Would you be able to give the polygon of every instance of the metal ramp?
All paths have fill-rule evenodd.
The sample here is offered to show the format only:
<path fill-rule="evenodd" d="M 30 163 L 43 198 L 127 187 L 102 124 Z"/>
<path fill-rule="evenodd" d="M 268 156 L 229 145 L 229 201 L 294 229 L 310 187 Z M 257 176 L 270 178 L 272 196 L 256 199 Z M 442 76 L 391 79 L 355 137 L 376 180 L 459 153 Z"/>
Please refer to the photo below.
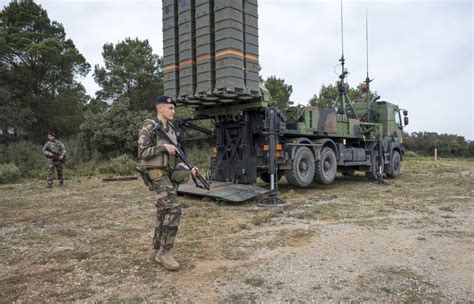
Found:
<path fill-rule="evenodd" d="M 268 193 L 270 190 L 253 185 L 238 184 L 234 184 L 231 182 L 213 182 L 209 191 L 205 189 L 198 188 L 192 182 L 188 182 L 188 183 L 180 185 L 178 189 L 178 193 L 188 195 L 212 198 L 219 201 L 232 202 L 236 203 L 245 201 L 256 197 L 260 195 Z"/>

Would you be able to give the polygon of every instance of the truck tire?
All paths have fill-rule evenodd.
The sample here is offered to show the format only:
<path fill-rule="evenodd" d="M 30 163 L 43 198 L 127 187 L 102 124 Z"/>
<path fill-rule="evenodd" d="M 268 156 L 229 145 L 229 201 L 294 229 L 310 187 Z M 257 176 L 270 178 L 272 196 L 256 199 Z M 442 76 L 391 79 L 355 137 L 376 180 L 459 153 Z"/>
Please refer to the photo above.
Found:
<path fill-rule="evenodd" d="M 285 171 L 285 176 L 289 184 L 300 187 L 306 187 L 312 183 L 314 175 L 315 167 L 314 155 L 311 150 L 307 147 L 298 147 L 294 156 L 291 162 L 291 169 Z"/>
<path fill-rule="evenodd" d="M 324 184 L 326 185 L 331 184 L 334 180 L 336 176 L 337 170 L 337 163 L 336 156 L 333 150 L 329 147 L 323 147 L 320 155 L 320 159 L 316 163 L 316 169 L 314 177 L 314 181 L 320 184 Z"/>
<path fill-rule="evenodd" d="M 264 182 L 266 183 L 270 183 L 270 174 L 267 172 L 261 172 L 259 175 L 260 179 Z M 282 175 L 282 174 L 279 170 L 278 174 L 278 178 L 276 182 L 277 182 L 281 179 Z"/>
<path fill-rule="evenodd" d="M 390 178 L 397 178 L 400 176 L 401 168 L 401 160 L 400 153 L 396 150 L 395 149 L 392 153 L 390 160 L 389 167 L 387 171 L 387 177 Z"/>
<path fill-rule="evenodd" d="M 377 181 L 378 179 L 377 175 L 378 165 L 378 151 L 375 147 L 373 151 L 372 150 L 371 160 L 371 164 L 370 171 L 365 172 L 366 177 L 370 180 L 373 181 Z"/>

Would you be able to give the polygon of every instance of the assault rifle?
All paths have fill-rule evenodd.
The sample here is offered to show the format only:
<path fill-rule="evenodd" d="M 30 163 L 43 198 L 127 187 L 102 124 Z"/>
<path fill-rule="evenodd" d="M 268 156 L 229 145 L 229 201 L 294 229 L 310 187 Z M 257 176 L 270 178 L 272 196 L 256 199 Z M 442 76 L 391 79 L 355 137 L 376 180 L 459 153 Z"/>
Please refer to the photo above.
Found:
<path fill-rule="evenodd" d="M 53 154 L 53 156 L 47 156 L 47 157 L 52 159 L 53 161 L 62 162 L 60 163 L 65 163 L 65 157 L 62 158 L 64 159 L 60 159 L 61 154 L 53 151 L 49 148 L 47 148 L 44 150 Z"/>
<path fill-rule="evenodd" d="M 177 153 L 178 158 L 183 162 L 191 169 L 195 167 L 192 163 L 187 157 L 183 150 L 170 139 L 168 135 L 161 127 L 159 123 L 156 123 L 155 128 L 154 126 L 153 132 L 163 139 L 169 144 L 170 144 L 176 147 Z M 210 185 L 202 175 L 196 170 L 196 176 L 192 176 L 192 178 L 197 188 L 204 188 L 208 190 L 210 190 Z M 201 186 L 197 181 L 198 179 L 201 184 Z"/>

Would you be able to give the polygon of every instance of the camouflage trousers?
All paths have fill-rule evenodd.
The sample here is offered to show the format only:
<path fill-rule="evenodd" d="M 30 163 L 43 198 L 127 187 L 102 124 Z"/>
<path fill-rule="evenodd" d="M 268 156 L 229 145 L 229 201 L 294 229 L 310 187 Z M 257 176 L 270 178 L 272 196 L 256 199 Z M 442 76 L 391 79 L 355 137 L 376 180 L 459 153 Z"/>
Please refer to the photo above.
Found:
<path fill-rule="evenodd" d="M 52 183 L 53 182 L 55 170 L 57 173 L 58 179 L 61 181 L 63 181 L 63 174 L 64 164 L 60 162 L 49 160 L 47 162 L 47 168 L 48 170 L 47 175 L 47 179 L 48 183 Z"/>
<path fill-rule="evenodd" d="M 156 203 L 157 211 L 157 220 L 155 230 L 154 229 L 153 245 L 152 249 L 157 251 L 161 249 L 164 251 L 171 250 L 174 244 L 181 218 L 181 207 L 178 202 L 176 189 L 171 182 L 168 176 L 162 176 L 152 180 L 153 188 L 158 194 Z"/>

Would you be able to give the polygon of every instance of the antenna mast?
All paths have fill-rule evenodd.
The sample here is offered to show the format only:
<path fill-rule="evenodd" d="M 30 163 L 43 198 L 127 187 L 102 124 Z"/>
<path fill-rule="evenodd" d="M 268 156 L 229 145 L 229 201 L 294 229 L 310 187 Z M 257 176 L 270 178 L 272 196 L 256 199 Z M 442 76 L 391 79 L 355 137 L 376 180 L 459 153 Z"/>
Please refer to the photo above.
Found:
<path fill-rule="evenodd" d="M 368 42 L 369 38 L 368 31 L 368 10 L 366 7 L 366 68 L 367 68 L 365 81 L 363 83 L 362 92 L 366 94 L 367 108 L 366 121 L 370 122 L 374 122 L 377 117 L 376 107 L 375 102 L 381 97 L 374 95 L 372 95 L 370 89 L 370 82 L 374 81 L 369 76 L 369 51 Z"/>
<path fill-rule="evenodd" d="M 345 80 L 348 73 L 347 69 L 345 68 L 344 47 L 344 38 L 343 15 L 343 6 L 342 1 L 340 1 L 341 21 L 341 38 L 342 54 L 339 60 L 341 64 L 341 73 L 339 76 L 339 80 L 337 83 L 339 94 L 335 102 L 335 106 L 338 107 L 339 101 L 341 104 L 341 108 L 337 108 L 337 112 L 344 115 L 348 115 L 354 118 L 358 119 L 356 112 L 353 107 L 351 101 L 347 95 L 346 88 L 346 82 Z"/>
<path fill-rule="evenodd" d="M 339 99 L 341 99 L 342 105 L 341 104 L 342 108 L 342 114 L 346 115 L 346 100 L 347 96 L 345 88 L 345 79 L 348 73 L 346 69 L 345 69 L 344 46 L 344 38 L 343 15 L 343 7 L 342 0 L 340 0 L 340 8 L 341 30 L 341 59 L 340 57 L 339 61 L 341 64 L 341 73 L 339 76 L 338 86 L 339 94 L 338 98 L 336 100 L 336 106 Z"/>
<path fill-rule="evenodd" d="M 340 0 L 340 9 L 341 27 L 341 37 L 342 55 L 340 61 L 342 61 L 342 65 L 344 65 L 344 35 L 343 18 L 343 7 L 342 0 Z"/>
<path fill-rule="evenodd" d="M 366 87 L 365 89 L 368 95 L 370 94 L 368 94 L 370 91 L 370 82 L 374 79 L 370 79 L 369 76 L 369 57 L 368 38 L 368 10 L 366 7 L 366 72 L 367 72 L 365 81 Z"/>

